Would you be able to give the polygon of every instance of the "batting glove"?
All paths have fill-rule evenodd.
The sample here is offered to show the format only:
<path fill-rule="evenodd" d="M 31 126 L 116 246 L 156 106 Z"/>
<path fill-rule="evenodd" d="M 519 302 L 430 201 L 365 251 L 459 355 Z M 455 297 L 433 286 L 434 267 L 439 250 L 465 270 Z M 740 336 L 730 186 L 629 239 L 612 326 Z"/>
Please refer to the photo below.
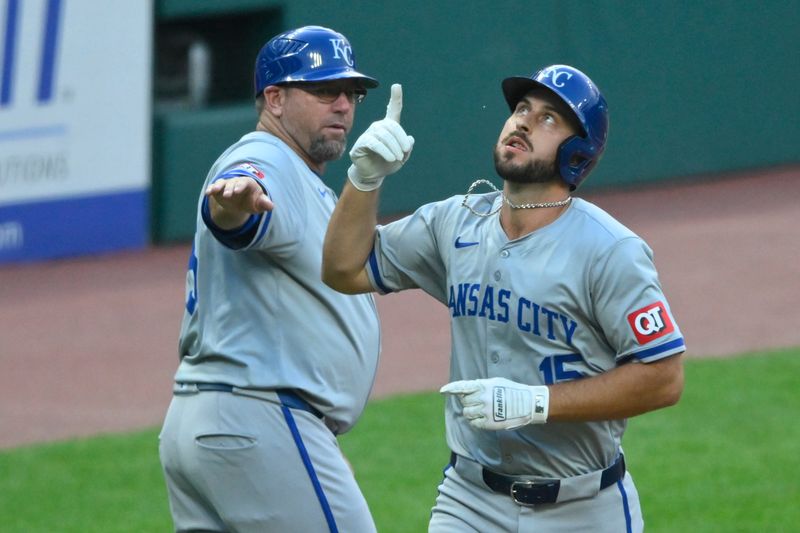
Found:
<path fill-rule="evenodd" d="M 503 378 L 483 379 L 451 382 L 440 389 L 440 393 L 456 395 L 462 406 L 462 414 L 468 420 L 470 425 L 478 429 L 490 430 L 515 429 L 525 425 L 546 423 L 549 407 L 549 390 L 547 386 L 529 386 Z"/>
<path fill-rule="evenodd" d="M 362 191 L 369 191 L 374 190 L 381 186 L 384 177 L 397 171 L 409 157 L 414 143 L 414 138 L 406 134 L 399 123 L 402 109 L 402 88 L 400 84 L 393 84 L 391 88 L 391 94 L 385 118 L 372 123 L 368 128 L 356 141 L 350 152 L 352 164 L 348 170 L 348 178 L 355 187 Z"/>

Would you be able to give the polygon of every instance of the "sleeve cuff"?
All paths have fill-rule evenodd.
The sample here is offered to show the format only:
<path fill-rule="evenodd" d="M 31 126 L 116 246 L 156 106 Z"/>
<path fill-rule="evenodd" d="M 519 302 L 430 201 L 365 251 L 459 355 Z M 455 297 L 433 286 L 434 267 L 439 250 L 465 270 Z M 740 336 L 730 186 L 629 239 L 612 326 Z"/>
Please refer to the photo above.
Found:
<path fill-rule="evenodd" d="M 393 292 L 392 290 L 386 287 L 379 270 L 377 258 L 374 247 L 369 256 L 367 266 L 367 272 L 374 287 L 379 294 L 387 294 Z"/>
<path fill-rule="evenodd" d="M 620 359 L 620 362 L 634 358 L 645 363 L 651 362 L 684 352 L 686 348 L 683 336 L 654 347 L 632 353 L 625 357 Z"/>

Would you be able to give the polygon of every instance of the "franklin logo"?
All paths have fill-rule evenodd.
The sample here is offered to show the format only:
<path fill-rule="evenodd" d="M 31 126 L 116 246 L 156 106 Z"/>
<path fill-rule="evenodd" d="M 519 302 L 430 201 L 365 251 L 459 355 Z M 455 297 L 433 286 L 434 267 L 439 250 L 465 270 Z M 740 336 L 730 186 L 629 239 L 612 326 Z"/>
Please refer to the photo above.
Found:
<path fill-rule="evenodd" d="M 506 400 L 505 395 L 506 389 L 503 387 L 494 387 L 494 421 L 502 421 L 506 420 Z"/>
<path fill-rule="evenodd" d="M 333 59 L 343 59 L 349 66 L 353 67 L 352 50 L 350 45 L 343 39 L 328 39 L 331 43 L 333 49 L 334 55 Z"/>
<path fill-rule="evenodd" d="M 652 341 L 674 331 L 674 327 L 663 303 L 659 301 L 633 312 L 628 315 L 628 321 L 636 337 L 639 344 L 644 344 Z"/>

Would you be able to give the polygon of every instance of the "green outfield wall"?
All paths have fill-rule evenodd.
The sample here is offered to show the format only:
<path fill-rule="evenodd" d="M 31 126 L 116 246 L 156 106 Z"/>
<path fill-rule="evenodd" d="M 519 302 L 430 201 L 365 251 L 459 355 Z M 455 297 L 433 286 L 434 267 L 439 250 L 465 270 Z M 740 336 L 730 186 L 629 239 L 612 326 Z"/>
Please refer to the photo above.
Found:
<path fill-rule="evenodd" d="M 186 110 L 154 109 L 153 236 L 155 241 L 187 240 L 192 235 L 197 194 L 208 168 L 219 152 L 256 124 L 250 95 L 251 65 L 260 43 L 282 29 L 308 24 L 324 24 L 349 36 L 360 69 L 382 81 L 359 108 L 351 141 L 373 121 L 383 116 L 391 82 L 404 84 L 403 125 L 416 139 L 413 155 L 400 173 L 385 182 L 381 214 L 388 215 L 410 211 L 422 203 L 465 192 L 471 181 L 481 177 L 500 182 L 493 172 L 491 149 L 508 113 L 499 87 L 503 77 L 529 74 L 542 65 L 565 62 L 586 71 L 603 91 L 609 103 L 611 127 L 605 156 L 582 190 L 629 187 L 666 180 L 790 164 L 800 162 L 800 106 L 797 95 L 800 84 L 800 1 L 516 1 L 490 2 L 407 0 L 400 2 L 348 1 L 167 0 L 156 3 L 156 34 L 176 25 L 204 27 L 214 41 L 214 19 L 221 19 L 239 30 L 224 30 L 215 45 L 224 73 L 214 78 L 220 91 L 205 107 Z M 349 163 L 346 159 L 331 164 L 325 178 L 338 191 Z"/>

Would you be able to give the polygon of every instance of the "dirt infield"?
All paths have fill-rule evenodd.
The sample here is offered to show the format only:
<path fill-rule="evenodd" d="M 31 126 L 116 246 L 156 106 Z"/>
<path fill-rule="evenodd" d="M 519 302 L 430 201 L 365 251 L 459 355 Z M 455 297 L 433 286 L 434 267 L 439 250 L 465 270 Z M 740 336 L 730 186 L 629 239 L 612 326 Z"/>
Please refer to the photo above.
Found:
<path fill-rule="evenodd" d="M 171 381 L 177 362 L 176 347 L 183 300 L 184 274 L 189 248 L 185 245 L 98 257 L 0 267 L 0 447 L 153 426 L 160 423 L 171 395 Z M 652 246 L 665 291 L 686 338 L 689 356 L 719 356 L 757 349 L 800 345 L 800 189 L 800 167 L 791 167 L 763 173 L 656 189 L 586 195 L 642 236 Z M 449 350 L 448 310 L 418 290 L 377 298 L 383 327 L 383 353 L 373 396 L 433 389 L 446 382 Z"/>

